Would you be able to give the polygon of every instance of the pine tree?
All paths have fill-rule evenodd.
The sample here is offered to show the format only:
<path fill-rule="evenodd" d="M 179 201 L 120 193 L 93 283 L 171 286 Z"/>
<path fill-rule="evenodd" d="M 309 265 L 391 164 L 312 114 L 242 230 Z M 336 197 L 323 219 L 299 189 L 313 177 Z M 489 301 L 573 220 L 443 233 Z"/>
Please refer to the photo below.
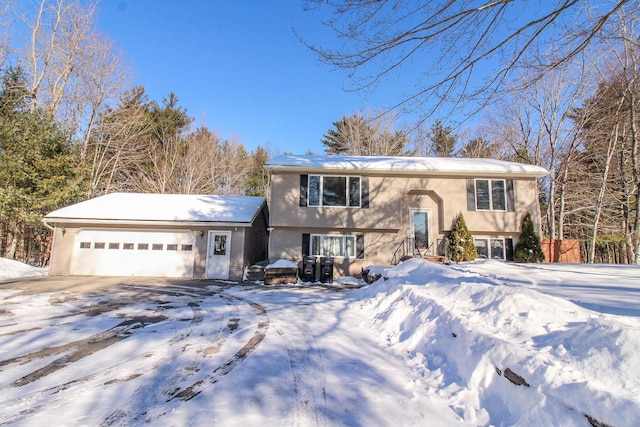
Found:
<path fill-rule="evenodd" d="M 456 218 L 452 230 L 447 238 L 449 246 L 450 254 L 451 259 L 456 262 L 473 260 L 478 256 L 474 241 L 472 236 L 468 229 L 462 213 L 460 213 Z"/>
<path fill-rule="evenodd" d="M 530 263 L 541 262 L 545 260 L 545 256 L 542 249 L 539 237 L 535 232 L 534 228 L 534 224 L 530 213 L 527 213 L 523 219 L 522 224 L 522 231 L 517 245 L 516 246 L 514 254 L 514 258 L 516 262 L 525 262 Z"/>

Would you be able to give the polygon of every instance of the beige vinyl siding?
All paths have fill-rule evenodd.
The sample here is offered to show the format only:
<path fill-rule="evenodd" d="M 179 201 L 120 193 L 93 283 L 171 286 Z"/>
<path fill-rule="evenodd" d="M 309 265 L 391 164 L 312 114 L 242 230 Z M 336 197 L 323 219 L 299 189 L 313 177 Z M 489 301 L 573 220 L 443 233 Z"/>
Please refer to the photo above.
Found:
<path fill-rule="evenodd" d="M 268 244 L 267 221 L 267 217 L 266 204 L 253 222 L 252 227 L 246 229 L 245 234 L 244 250 L 245 258 L 245 264 L 250 265 L 263 260 L 267 259 Z"/>
<path fill-rule="evenodd" d="M 53 235 L 53 242 L 51 252 L 51 256 L 49 268 L 49 275 L 65 276 L 69 275 L 72 254 L 73 254 L 75 236 L 80 229 L 65 226 L 65 231 L 63 236 L 61 225 L 55 228 Z"/>

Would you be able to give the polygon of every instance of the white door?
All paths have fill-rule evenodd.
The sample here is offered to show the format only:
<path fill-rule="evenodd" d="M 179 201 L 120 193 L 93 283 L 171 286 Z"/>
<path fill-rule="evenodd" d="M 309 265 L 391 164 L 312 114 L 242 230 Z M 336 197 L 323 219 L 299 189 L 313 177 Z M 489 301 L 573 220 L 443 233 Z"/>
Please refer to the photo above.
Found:
<path fill-rule="evenodd" d="M 206 269 L 206 278 L 213 279 L 229 279 L 230 250 L 231 250 L 231 231 L 209 231 L 208 236 L 208 243 Z"/>
<path fill-rule="evenodd" d="M 180 277 L 193 277 L 195 237 L 191 231 L 165 231 L 101 230 L 83 230 L 77 233 L 75 239 L 70 271 L 74 275 L 121 276 Z"/>

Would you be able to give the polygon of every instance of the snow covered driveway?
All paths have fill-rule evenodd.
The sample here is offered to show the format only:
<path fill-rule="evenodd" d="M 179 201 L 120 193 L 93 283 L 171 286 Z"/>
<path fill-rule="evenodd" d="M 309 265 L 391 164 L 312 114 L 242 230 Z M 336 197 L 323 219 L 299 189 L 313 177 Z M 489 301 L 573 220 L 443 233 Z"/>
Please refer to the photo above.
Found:
<path fill-rule="evenodd" d="M 281 287 L 182 280 L 94 278 L 34 278 L 0 284 L 0 425 L 80 425 L 371 426 L 507 426 L 638 426 L 640 408 L 640 266 L 521 265 L 491 261 L 466 263 L 448 267 L 413 259 L 383 270 L 384 278 L 362 289 L 349 291 L 308 286 Z"/>
<path fill-rule="evenodd" d="M 0 288 L 0 393 L 0 425 L 238 425 L 417 425 L 430 421 L 444 426 L 459 419 L 444 400 L 413 396 L 411 371 L 399 357 L 386 352 L 346 309 L 350 301 L 349 292 L 314 288 L 270 288 L 254 285 L 216 284 L 209 282 L 130 280 L 120 285 L 84 288 L 67 284 L 61 279 L 46 278 L 33 281 L 27 287 L 5 285 Z"/>

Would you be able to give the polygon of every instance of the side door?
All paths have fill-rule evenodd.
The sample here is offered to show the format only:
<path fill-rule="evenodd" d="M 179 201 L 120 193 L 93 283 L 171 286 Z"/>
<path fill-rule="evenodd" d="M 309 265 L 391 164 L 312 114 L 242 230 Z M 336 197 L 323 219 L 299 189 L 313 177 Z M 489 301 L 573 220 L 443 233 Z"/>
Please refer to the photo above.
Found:
<path fill-rule="evenodd" d="M 229 277 L 230 256 L 231 244 L 231 231 L 208 231 L 208 238 L 207 256 L 206 267 L 206 278 L 211 279 L 228 279 Z"/>

